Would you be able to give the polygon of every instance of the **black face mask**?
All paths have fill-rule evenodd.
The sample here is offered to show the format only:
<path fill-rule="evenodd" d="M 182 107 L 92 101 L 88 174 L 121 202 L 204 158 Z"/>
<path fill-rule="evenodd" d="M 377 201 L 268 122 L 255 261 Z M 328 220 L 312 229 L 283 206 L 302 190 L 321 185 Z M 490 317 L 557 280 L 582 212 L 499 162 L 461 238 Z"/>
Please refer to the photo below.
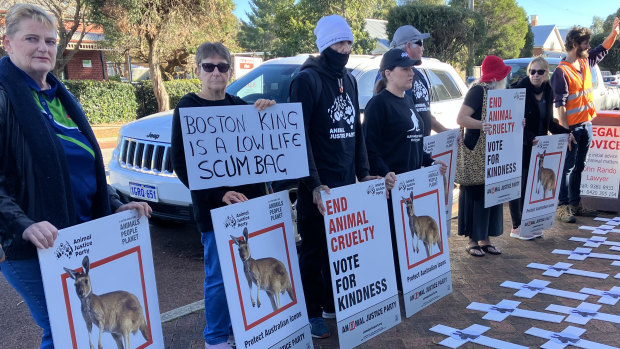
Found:
<path fill-rule="evenodd" d="M 329 47 L 321 53 L 321 55 L 327 65 L 328 69 L 334 72 L 334 73 L 338 73 L 343 74 L 343 71 L 347 63 L 349 58 L 349 54 L 341 54 Z"/>

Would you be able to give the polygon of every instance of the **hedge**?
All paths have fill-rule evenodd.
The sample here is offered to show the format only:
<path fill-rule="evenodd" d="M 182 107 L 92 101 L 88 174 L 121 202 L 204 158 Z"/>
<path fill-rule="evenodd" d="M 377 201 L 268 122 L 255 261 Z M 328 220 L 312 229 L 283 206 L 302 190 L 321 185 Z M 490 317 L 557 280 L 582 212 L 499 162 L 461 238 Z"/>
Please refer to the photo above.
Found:
<path fill-rule="evenodd" d="M 143 81 L 132 84 L 110 81 L 76 80 L 66 80 L 62 82 L 79 100 L 88 119 L 91 124 L 114 123 L 121 123 L 134 120 L 157 112 L 158 108 L 151 81 Z M 190 92 L 198 92 L 200 88 L 200 81 L 195 78 L 190 80 L 176 80 L 164 82 L 170 99 L 170 106 L 174 108 L 182 96 Z"/>
<path fill-rule="evenodd" d="M 91 124 L 96 124 L 120 122 L 135 120 L 138 106 L 135 93 L 135 88 L 131 84 L 109 81 L 77 80 L 65 80 L 64 83 L 68 90 L 72 92 L 80 102 L 88 119 Z"/>

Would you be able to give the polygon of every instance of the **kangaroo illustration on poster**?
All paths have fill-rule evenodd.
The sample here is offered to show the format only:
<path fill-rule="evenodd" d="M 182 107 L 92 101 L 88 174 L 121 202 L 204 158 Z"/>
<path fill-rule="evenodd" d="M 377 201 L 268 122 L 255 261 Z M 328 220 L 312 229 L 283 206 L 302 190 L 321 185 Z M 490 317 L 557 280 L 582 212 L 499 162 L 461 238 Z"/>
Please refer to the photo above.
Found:
<path fill-rule="evenodd" d="M 544 167 L 544 159 L 546 154 L 546 150 L 541 154 L 539 154 L 537 180 L 536 193 L 539 194 L 539 186 L 542 186 L 543 192 L 543 199 L 546 199 L 546 191 L 552 191 L 552 196 L 550 197 L 555 197 L 556 183 L 556 177 L 555 172 L 551 169 Z"/>
<path fill-rule="evenodd" d="M 257 259 L 252 259 L 249 244 L 249 234 L 246 226 L 243 231 L 243 240 L 242 240 L 231 235 L 232 240 L 237 246 L 240 259 L 243 261 L 244 273 L 250 289 L 250 297 L 252 305 L 260 307 L 261 303 L 259 297 L 261 289 L 265 290 L 271 302 L 274 311 L 281 307 L 280 294 L 287 292 L 292 301 L 294 298 L 292 288 L 288 273 L 283 263 L 275 258 L 269 257 Z M 256 295 L 257 293 L 256 304 L 252 296 L 252 284 L 256 284 L 257 288 Z"/>
<path fill-rule="evenodd" d="M 432 256 L 432 245 L 436 242 L 441 252 L 442 248 L 442 245 L 438 226 L 435 220 L 430 216 L 416 216 L 414 212 L 414 196 L 412 191 L 409 198 L 402 198 L 406 205 L 407 214 L 409 219 L 409 225 L 411 232 L 412 240 L 412 244 L 414 252 L 419 253 L 419 241 L 422 240 L 428 257 Z M 414 245 L 415 236 L 419 237 L 418 238 Z"/>
<path fill-rule="evenodd" d="M 81 302 L 81 311 L 88 330 L 89 344 L 91 349 L 95 348 L 91 340 L 92 324 L 96 325 L 99 329 L 98 345 L 98 349 L 103 349 L 101 341 L 103 332 L 109 332 L 115 340 L 118 349 L 130 349 L 130 333 L 135 334 L 139 329 L 145 340 L 149 341 L 150 335 L 146 323 L 142 307 L 138 299 L 135 295 L 125 291 L 115 291 L 99 295 L 94 294 L 89 274 L 90 266 L 88 256 L 85 256 L 82 262 L 83 272 L 77 272 L 68 268 L 63 268 L 74 281 L 76 292 Z"/>

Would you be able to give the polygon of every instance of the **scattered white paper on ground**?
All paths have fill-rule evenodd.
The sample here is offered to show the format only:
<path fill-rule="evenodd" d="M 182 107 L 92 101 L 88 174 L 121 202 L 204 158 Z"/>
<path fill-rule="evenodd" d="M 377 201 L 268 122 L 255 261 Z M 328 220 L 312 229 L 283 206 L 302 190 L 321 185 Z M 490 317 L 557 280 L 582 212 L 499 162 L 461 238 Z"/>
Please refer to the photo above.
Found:
<path fill-rule="evenodd" d="M 620 266 L 620 261 L 615 261 L 610 265 L 615 266 Z"/>
<path fill-rule="evenodd" d="M 620 246 L 612 246 L 610 249 L 610 250 L 615 251 L 620 251 Z"/>
<path fill-rule="evenodd" d="M 620 273 L 619 273 L 615 275 L 614 278 L 619 279 L 620 279 Z"/>
<path fill-rule="evenodd" d="M 607 237 L 597 236 L 593 236 L 589 238 L 575 237 L 568 238 L 570 242 L 571 241 L 584 242 L 584 247 L 600 247 L 600 245 L 615 246 L 620 246 L 620 242 L 610 241 L 606 241 Z"/>
<path fill-rule="evenodd" d="M 595 253 L 591 253 L 592 249 L 588 248 L 579 247 L 574 250 L 569 250 L 553 249 L 552 253 L 564 255 L 569 255 L 568 259 L 577 260 L 584 260 L 589 257 L 596 258 L 607 259 L 620 260 L 620 255 L 609 254 Z"/>
<path fill-rule="evenodd" d="M 608 225 L 603 225 L 598 227 L 588 226 L 580 226 L 579 229 L 587 230 L 591 230 L 594 234 L 604 235 L 608 233 L 620 233 L 620 229 L 613 229 L 613 227 Z"/>
<path fill-rule="evenodd" d="M 467 309 L 487 312 L 482 319 L 500 322 L 509 316 L 513 316 L 557 323 L 560 323 L 564 317 L 548 313 L 525 310 L 517 308 L 520 303 L 521 302 L 503 299 L 496 305 L 474 302 L 467 306 Z"/>
<path fill-rule="evenodd" d="M 456 348 L 466 343 L 471 342 L 493 348 L 504 349 L 502 348 L 517 349 L 526 349 L 527 347 L 481 335 L 483 333 L 491 328 L 476 324 L 472 325 L 465 329 L 461 330 L 439 324 L 430 329 L 431 331 L 449 336 L 438 344 L 452 348 Z"/>
<path fill-rule="evenodd" d="M 587 330 L 573 326 L 569 326 L 562 331 L 557 333 L 534 327 L 532 327 L 524 333 L 541 338 L 548 339 L 550 340 L 543 344 L 540 348 L 551 349 L 560 349 L 570 345 L 581 348 L 590 349 L 619 349 L 616 347 L 610 346 L 578 338 Z"/>
<path fill-rule="evenodd" d="M 590 319 L 596 319 L 598 320 L 616 323 L 620 323 L 620 316 L 611 314 L 601 313 L 597 311 L 601 308 L 601 305 L 583 302 L 575 308 L 553 304 L 549 305 L 545 310 L 568 314 L 565 320 L 566 321 L 583 325 L 589 322 Z"/>
<path fill-rule="evenodd" d="M 582 270 L 570 268 L 573 265 L 569 263 L 559 262 L 554 265 L 549 265 L 537 263 L 531 263 L 527 265 L 528 268 L 532 268 L 546 271 L 541 275 L 554 277 L 558 277 L 564 274 L 576 275 L 580 276 L 596 278 L 601 279 L 605 279 L 610 275 L 608 274 L 600 273 Z"/>
<path fill-rule="evenodd" d="M 593 219 L 596 221 L 602 221 L 606 222 L 605 225 L 615 226 L 620 225 L 620 217 L 616 217 L 612 219 L 600 217 L 597 217 Z"/>
<path fill-rule="evenodd" d="M 588 298 L 588 295 L 581 293 L 567 291 L 545 287 L 550 284 L 550 282 L 536 279 L 526 284 L 510 281 L 503 282 L 500 286 L 519 290 L 514 295 L 518 297 L 531 298 L 539 293 L 557 296 L 560 297 L 581 300 Z"/>
<path fill-rule="evenodd" d="M 579 292 L 602 297 L 597 302 L 610 305 L 615 305 L 620 298 L 620 287 L 614 286 L 609 290 L 607 291 L 589 288 L 582 288 Z"/>

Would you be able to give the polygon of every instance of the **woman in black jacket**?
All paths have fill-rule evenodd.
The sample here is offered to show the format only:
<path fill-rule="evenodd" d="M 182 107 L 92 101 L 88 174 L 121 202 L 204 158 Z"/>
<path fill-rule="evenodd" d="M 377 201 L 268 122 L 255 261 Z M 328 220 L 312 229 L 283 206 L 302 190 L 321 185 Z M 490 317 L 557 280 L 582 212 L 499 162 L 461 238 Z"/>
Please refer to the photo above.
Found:
<path fill-rule="evenodd" d="M 527 182 L 532 147 L 538 143 L 537 136 L 547 135 L 549 131 L 553 134 L 569 133 L 569 130 L 561 126 L 553 118 L 553 93 L 549 81 L 549 65 L 545 58 L 538 56 L 531 61 L 527 69 L 527 76 L 518 83 L 515 88 L 526 88 L 525 113 L 524 117 L 526 121 L 523 136 L 522 180 L 521 197 L 509 202 L 510 212 L 513 226 L 510 236 L 524 240 L 528 240 L 542 236 L 542 232 L 538 232 L 527 235 L 520 235 L 521 217 Z"/>

